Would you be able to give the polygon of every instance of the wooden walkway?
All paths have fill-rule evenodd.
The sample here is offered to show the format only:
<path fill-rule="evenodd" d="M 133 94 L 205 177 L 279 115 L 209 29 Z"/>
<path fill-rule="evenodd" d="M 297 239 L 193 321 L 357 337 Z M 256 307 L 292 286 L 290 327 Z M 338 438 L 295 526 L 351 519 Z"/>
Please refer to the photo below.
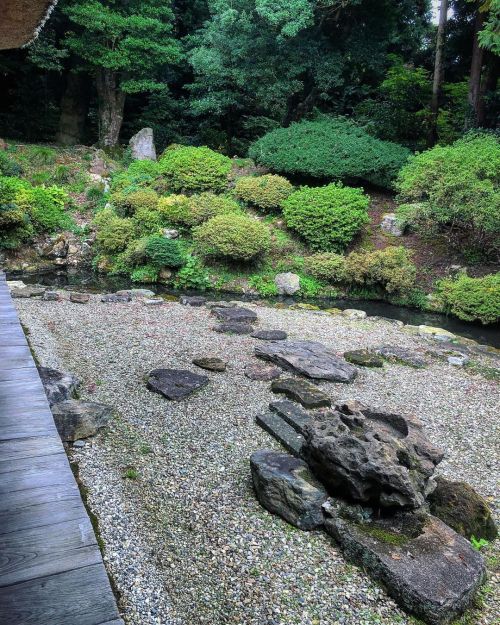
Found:
<path fill-rule="evenodd" d="M 45 393 L 9 293 L 4 274 L 0 271 L 0 625 L 122 625 L 91 523 L 82 502 L 77 485 L 55 426 Z"/>

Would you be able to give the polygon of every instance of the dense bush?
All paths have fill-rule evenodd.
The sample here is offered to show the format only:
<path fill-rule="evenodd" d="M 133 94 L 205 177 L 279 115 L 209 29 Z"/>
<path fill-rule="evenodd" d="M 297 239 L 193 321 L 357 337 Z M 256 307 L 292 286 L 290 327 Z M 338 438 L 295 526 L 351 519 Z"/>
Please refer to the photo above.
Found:
<path fill-rule="evenodd" d="M 182 247 L 179 241 L 166 238 L 160 235 L 153 235 L 147 239 L 145 247 L 145 253 L 151 265 L 160 269 L 163 267 L 175 268 L 180 267 L 184 264 L 185 259 Z"/>
<path fill-rule="evenodd" d="M 5 151 L 0 149 L 0 176 L 20 176 L 23 172 L 22 167 L 14 160 L 7 155 Z"/>
<path fill-rule="evenodd" d="M 155 210 L 158 204 L 159 196 L 154 190 L 146 188 L 128 192 L 123 191 L 112 193 L 110 200 L 119 216 L 126 217 L 134 215 L 136 211 L 140 209 L 151 210 Z"/>
<path fill-rule="evenodd" d="M 182 195 L 171 195 L 160 199 L 158 210 L 162 213 L 162 218 L 171 225 L 187 227 L 187 228 L 198 225 L 211 218 L 220 215 L 242 212 L 239 204 L 229 197 L 208 192 L 200 193 L 189 197 Z"/>
<path fill-rule="evenodd" d="M 439 229 L 447 234 L 451 241 L 458 246 L 469 246 L 489 250 L 498 249 L 500 236 L 500 140 L 496 136 L 473 134 L 445 147 L 437 146 L 412 158 L 400 173 L 397 183 L 401 205 L 398 212 L 400 218 L 408 224 L 427 232 Z"/>
<path fill-rule="evenodd" d="M 463 273 L 456 278 L 443 280 L 438 283 L 437 295 L 441 298 L 445 310 L 465 321 L 479 321 L 484 324 L 491 324 L 500 322 L 500 273 L 488 275 L 481 278 L 472 278 Z"/>
<path fill-rule="evenodd" d="M 154 283 L 158 281 L 159 273 L 157 268 L 150 265 L 147 265 L 136 268 L 131 274 L 131 278 L 133 282 L 144 283 Z"/>
<path fill-rule="evenodd" d="M 228 180 L 228 175 L 232 167 L 231 160 L 227 157 L 214 151 L 207 147 L 193 147 L 183 146 L 176 149 L 166 150 L 159 161 L 159 170 L 169 189 L 175 192 L 183 191 L 187 192 L 222 191 L 227 188 Z"/>
<path fill-rule="evenodd" d="M 228 215 L 215 216 L 194 230 L 194 240 L 199 244 L 202 254 L 213 257 L 241 261 L 250 261 L 261 255 L 269 249 L 270 241 L 269 227 L 254 219 L 243 215 Z"/>
<path fill-rule="evenodd" d="M 190 223 L 191 214 L 190 209 L 189 199 L 187 196 L 179 194 L 174 194 L 165 197 L 161 197 L 158 203 L 158 211 L 165 222 L 173 226 L 185 226 Z"/>
<path fill-rule="evenodd" d="M 111 254 L 115 254 L 123 251 L 134 237 L 135 231 L 133 221 L 129 218 L 121 218 L 115 212 L 110 209 L 104 209 L 97 214 L 94 220 L 97 230 L 96 241 L 99 247 L 104 253 Z"/>
<path fill-rule="evenodd" d="M 315 188 L 304 187 L 290 195 L 283 203 L 283 212 L 287 226 L 296 231 L 314 250 L 323 251 L 341 251 L 349 244 L 360 229 L 369 220 L 367 210 L 369 203 L 369 199 L 361 189 L 346 187 L 339 184 L 331 184 L 327 186 Z"/>
<path fill-rule="evenodd" d="M 269 174 L 261 176 L 245 176 L 238 179 L 235 185 L 235 193 L 237 197 L 246 202 L 263 210 L 271 210 L 278 209 L 282 203 L 293 191 L 293 186 L 287 179 L 281 176 Z"/>
<path fill-rule="evenodd" d="M 126 170 L 114 174 L 111 181 L 111 190 L 114 192 L 131 192 L 143 188 L 152 186 L 159 175 L 159 163 L 147 160 L 138 160 L 132 162 Z"/>
<path fill-rule="evenodd" d="M 190 256 L 188 255 L 184 266 L 180 269 L 176 275 L 174 283 L 174 287 L 178 289 L 188 289 L 205 290 L 210 287 L 210 280 L 206 270 L 196 257 Z"/>
<path fill-rule="evenodd" d="M 415 287 L 416 269 L 410 258 L 409 252 L 403 247 L 398 247 L 391 247 L 371 252 L 353 252 L 346 257 L 345 264 L 346 282 L 380 287 L 389 293 L 406 293 Z"/>
<path fill-rule="evenodd" d="M 275 171 L 286 174 L 308 176 L 320 179 L 349 180 L 356 179 L 363 180 L 385 187 L 391 187 L 397 174 L 406 161 L 410 153 L 408 149 L 394 143 L 383 141 L 372 136 L 352 122 L 343 118 L 323 118 L 313 121 L 304 121 L 293 124 L 289 127 L 273 130 L 252 144 L 249 154 L 255 161 Z"/>
<path fill-rule="evenodd" d="M 304 263 L 303 267 L 305 272 L 318 279 L 328 282 L 342 282 L 345 278 L 345 256 L 338 254 L 325 252 L 309 256 L 304 258 Z"/>

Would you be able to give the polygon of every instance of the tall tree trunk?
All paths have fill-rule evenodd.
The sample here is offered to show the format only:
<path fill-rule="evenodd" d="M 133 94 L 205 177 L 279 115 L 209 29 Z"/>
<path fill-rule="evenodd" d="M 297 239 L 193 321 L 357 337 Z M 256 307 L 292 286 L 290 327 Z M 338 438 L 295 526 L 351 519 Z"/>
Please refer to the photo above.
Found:
<path fill-rule="evenodd" d="M 447 21 L 448 7 L 448 0 L 441 0 L 438 28 L 437 33 L 435 59 L 431 106 L 431 126 L 429 140 L 429 144 L 434 144 L 437 138 L 437 121 L 439 110 L 439 99 L 444 75 L 443 68 L 443 63 L 445 39 L 445 33 Z"/>
<path fill-rule="evenodd" d="M 97 71 L 96 80 L 96 87 L 98 96 L 99 142 L 102 147 L 115 147 L 118 143 L 121 128 L 123 120 L 125 100 L 126 95 L 119 87 L 119 81 L 118 76 L 115 72 L 105 69 L 101 69 Z"/>
<path fill-rule="evenodd" d="M 468 101 L 470 109 L 470 115 L 468 120 L 466 120 L 466 127 L 471 126 L 476 127 L 480 125 L 484 122 L 484 106 L 483 93 L 481 87 L 481 80 L 484 51 L 479 45 L 478 36 L 479 31 L 482 30 L 484 22 L 484 13 L 479 10 L 479 2 L 478 4 L 475 22 L 471 68 L 470 72 Z"/>
<path fill-rule="evenodd" d="M 58 131 L 56 135 L 56 142 L 65 145 L 74 145 L 82 142 L 86 116 L 88 109 L 88 91 L 85 78 L 82 74 L 74 73 L 70 71 L 67 75 L 66 85 L 65 90 L 61 99 L 61 107 Z"/>

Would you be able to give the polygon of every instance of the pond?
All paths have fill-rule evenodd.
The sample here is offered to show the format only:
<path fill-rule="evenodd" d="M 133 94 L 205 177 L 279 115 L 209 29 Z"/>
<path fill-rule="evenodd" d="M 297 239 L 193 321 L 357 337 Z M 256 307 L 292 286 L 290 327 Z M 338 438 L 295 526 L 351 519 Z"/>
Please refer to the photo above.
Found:
<path fill-rule="evenodd" d="M 500 348 L 500 325 L 484 326 L 477 324 L 467 323 L 443 314 L 425 312 L 405 307 L 392 305 L 384 301 L 340 299 L 320 299 L 300 300 L 290 297 L 274 298 L 267 300 L 274 303 L 280 302 L 287 306 L 299 302 L 313 304 L 325 309 L 337 307 L 341 309 L 354 308 L 366 311 L 368 315 L 385 317 L 402 321 L 406 324 L 435 326 L 442 328 L 461 336 L 472 339 L 480 343 Z M 43 285 L 62 288 L 76 288 L 92 292 L 113 292 L 117 290 L 131 288 L 152 288 L 156 293 L 177 296 L 184 294 L 201 294 L 194 292 L 179 292 L 161 285 L 143 285 L 132 283 L 127 277 L 111 276 L 106 276 L 89 271 L 85 272 L 55 271 L 56 272 L 36 273 L 26 275 L 17 273 L 7 274 L 8 279 L 21 279 L 26 283 Z M 205 293 L 211 300 L 232 300 L 236 299 L 244 301 L 261 300 L 260 296 L 229 293 L 211 292 Z"/>

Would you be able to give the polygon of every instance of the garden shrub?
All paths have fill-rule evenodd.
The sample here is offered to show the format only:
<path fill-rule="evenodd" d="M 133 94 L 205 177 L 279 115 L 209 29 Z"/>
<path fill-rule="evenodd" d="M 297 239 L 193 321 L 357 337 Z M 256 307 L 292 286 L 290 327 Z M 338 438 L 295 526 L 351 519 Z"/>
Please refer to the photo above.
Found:
<path fill-rule="evenodd" d="M 293 185 L 285 178 L 278 175 L 269 174 L 261 176 L 246 176 L 239 178 L 236 182 L 234 191 L 237 197 L 246 202 L 262 210 L 275 210 L 279 208 L 284 200 L 293 192 Z"/>
<path fill-rule="evenodd" d="M 36 230 L 40 232 L 53 232 L 59 230 L 70 228 L 73 224 L 73 220 L 65 211 L 65 206 L 69 200 L 67 193 L 62 189 L 55 186 L 49 187 L 34 187 L 22 189 L 17 193 L 15 201 L 19 208 L 30 215 Z"/>
<path fill-rule="evenodd" d="M 288 197 L 283 203 L 283 212 L 287 226 L 296 231 L 314 250 L 323 251 L 342 251 L 352 240 L 364 224 L 369 221 L 367 211 L 370 199 L 363 193 L 362 189 L 347 187 L 339 183 L 317 188 L 303 187 Z"/>
<path fill-rule="evenodd" d="M 270 245 L 270 232 L 268 227 L 255 219 L 244 215 L 231 214 L 215 216 L 194 230 L 194 240 L 199 244 L 202 255 L 239 261 L 252 261 L 267 251 Z"/>
<path fill-rule="evenodd" d="M 437 294 L 441 299 L 446 311 L 465 321 L 479 321 L 483 324 L 491 324 L 500 322 L 500 272 L 488 275 L 481 278 L 472 278 L 462 273 L 454 279 L 441 280 L 437 286 Z"/>
<path fill-rule="evenodd" d="M 182 247 L 179 241 L 166 238 L 160 235 L 152 235 L 146 240 L 145 249 L 145 254 L 151 265 L 159 269 L 166 267 L 173 268 L 180 267 L 184 264 L 185 259 Z"/>
<path fill-rule="evenodd" d="M 274 171 L 290 175 L 309 176 L 320 179 L 348 180 L 359 179 L 385 187 L 392 187 L 394 179 L 410 154 L 408 149 L 400 145 L 375 138 L 353 122 L 342 117 L 332 118 L 324 117 L 316 120 L 296 122 L 289 127 L 274 130 L 260 138 L 250 147 L 249 156 L 259 163 Z"/>
<path fill-rule="evenodd" d="M 275 275 L 268 275 L 256 274 L 249 277 L 249 283 L 250 287 L 254 289 L 263 297 L 270 297 L 277 296 L 279 293 L 278 288 L 275 282 Z"/>
<path fill-rule="evenodd" d="M 398 210 L 399 218 L 409 225 L 426 232 L 439 230 L 445 233 L 453 244 L 460 247 L 469 246 L 491 251 L 498 249 L 500 237 L 500 139 L 494 135 L 484 134 L 471 134 L 448 146 L 437 146 L 412 158 L 400 173 L 397 183 L 401 205 Z"/>
<path fill-rule="evenodd" d="M 23 172 L 22 168 L 16 161 L 9 157 L 5 151 L 0 149 L 0 176 L 20 176 Z"/>
<path fill-rule="evenodd" d="M 155 210 L 158 204 L 159 196 L 154 190 L 146 188 L 128 192 L 121 191 L 113 193 L 110 199 L 117 214 L 122 217 L 128 217 L 134 215 L 138 209 Z"/>
<path fill-rule="evenodd" d="M 158 210 L 152 210 L 145 208 L 138 208 L 132 218 L 131 217 L 137 237 L 158 233 L 165 224 L 160 211 Z"/>
<path fill-rule="evenodd" d="M 242 213 L 242 209 L 238 203 L 228 196 L 214 194 L 210 192 L 206 192 L 200 194 L 194 195 L 189 198 L 189 202 L 190 216 L 188 225 L 198 225 L 211 218 L 220 215 Z"/>
<path fill-rule="evenodd" d="M 187 226 L 191 220 L 191 213 L 189 199 L 187 196 L 179 194 L 173 194 L 159 199 L 158 206 L 158 211 L 163 221 L 173 226 Z"/>
<path fill-rule="evenodd" d="M 303 267 L 305 272 L 315 278 L 329 282 L 342 282 L 345 278 L 345 256 L 338 254 L 326 252 L 305 257 Z"/>
<path fill-rule="evenodd" d="M 228 175 L 232 167 L 231 160 L 227 157 L 214 151 L 207 147 L 195 147 L 184 146 L 166 151 L 159 160 L 159 169 L 161 174 L 170 190 L 176 192 L 182 191 L 186 192 L 221 191 L 227 189 Z"/>
<path fill-rule="evenodd" d="M 158 281 L 159 273 L 157 268 L 150 265 L 144 265 L 146 266 L 139 267 L 134 270 L 131 275 L 131 279 L 133 282 L 144 283 L 154 283 Z"/>
<path fill-rule="evenodd" d="M 115 254 L 123 251 L 134 237 L 135 231 L 134 224 L 132 219 L 119 217 L 112 209 L 104 209 L 98 213 L 94 219 L 94 222 L 97 227 L 96 241 L 100 249 L 107 254 Z"/>
<path fill-rule="evenodd" d="M 195 256 L 188 255 L 184 266 L 177 272 L 174 283 L 174 287 L 178 289 L 182 289 L 205 290 L 210 287 L 210 280 L 206 270 Z"/>
<path fill-rule="evenodd" d="M 345 264 L 346 281 L 363 285 L 380 287 L 389 293 L 402 293 L 411 291 L 415 287 L 416 269 L 410 258 L 410 254 L 406 248 L 400 247 L 391 247 L 371 252 L 353 252 L 346 257 Z"/>

